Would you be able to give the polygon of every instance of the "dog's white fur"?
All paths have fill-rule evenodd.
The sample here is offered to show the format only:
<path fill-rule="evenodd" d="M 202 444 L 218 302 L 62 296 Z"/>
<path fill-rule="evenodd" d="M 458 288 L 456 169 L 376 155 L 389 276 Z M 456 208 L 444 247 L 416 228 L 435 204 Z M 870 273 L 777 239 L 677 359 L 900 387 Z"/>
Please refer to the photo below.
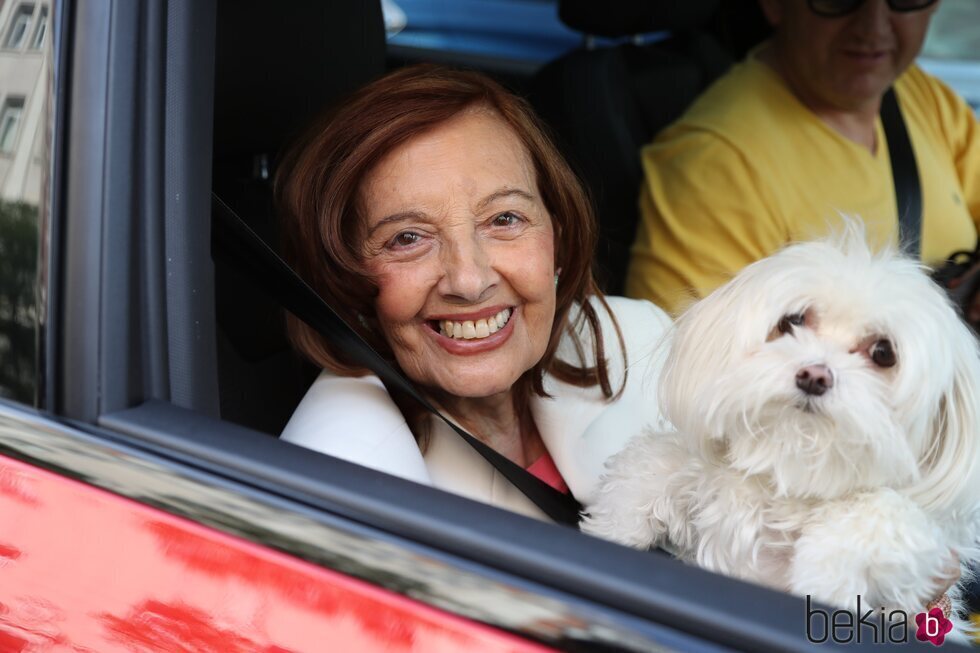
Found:
<path fill-rule="evenodd" d="M 977 559 L 980 530 L 980 355 L 975 337 L 919 265 L 892 252 L 870 253 L 860 228 L 852 224 L 834 240 L 794 245 L 741 271 L 733 280 L 696 304 L 678 320 L 660 385 L 662 410 L 676 430 L 641 434 L 610 461 L 597 500 L 587 508 L 583 531 L 635 547 L 664 546 L 682 558 L 709 569 L 852 609 L 859 594 L 863 605 L 918 612 L 948 584 L 952 552 L 963 563 Z M 795 383 L 797 371 L 814 363 L 828 366 L 834 375 L 833 387 L 821 396 L 806 395 Z M 883 369 L 869 359 L 868 345 L 883 337 L 892 341 L 898 364 Z M 776 328 L 783 315 L 806 314 L 806 324 L 783 334 Z"/>

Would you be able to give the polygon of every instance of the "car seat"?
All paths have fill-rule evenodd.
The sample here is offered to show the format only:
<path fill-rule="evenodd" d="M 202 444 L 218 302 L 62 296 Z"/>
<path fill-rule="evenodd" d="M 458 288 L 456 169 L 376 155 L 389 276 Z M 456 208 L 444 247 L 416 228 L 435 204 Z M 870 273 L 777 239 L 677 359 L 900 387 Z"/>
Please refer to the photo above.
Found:
<path fill-rule="evenodd" d="M 218 1 L 215 74 L 213 187 L 216 193 L 271 245 L 276 243 L 276 222 L 272 198 L 272 181 L 278 156 L 317 113 L 349 92 L 385 71 L 385 35 L 380 0 L 295 0 L 281 5 L 263 0 L 222 0 Z M 215 267 L 215 283 L 220 411 L 222 418 L 272 434 L 279 433 L 316 373 L 291 350 L 285 335 L 285 323 L 279 306 L 218 258 Z"/>
<path fill-rule="evenodd" d="M 561 21 L 584 34 L 583 46 L 544 66 L 535 78 L 530 98 L 537 111 L 555 130 L 561 148 L 590 190 L 597 209 L 600 233 L 595 270 L 606 293 L 621 294 L 638 216 L 638 199 L 642 174 L 639 152 L 664 127 L 676 119 L 710 82 L 727 70 L 733 59 L 705 29 L 718 5 L 717 0 L 607 0 L 560 0 L 558 4 Z M 641 44 L 638 39 L 609 47 L 597 47 L 595 36 L 621 39 L 645 34 L 650 42 Z"/>
<path fill-rule="evenodd" d="M 757 0 L 724 0 L 707 26 L 707 30 L 716 37 L 723 47 L 733 55 L 736 60 L 740 60 L 754 47 L 769 37 L 772 30 Z"/>

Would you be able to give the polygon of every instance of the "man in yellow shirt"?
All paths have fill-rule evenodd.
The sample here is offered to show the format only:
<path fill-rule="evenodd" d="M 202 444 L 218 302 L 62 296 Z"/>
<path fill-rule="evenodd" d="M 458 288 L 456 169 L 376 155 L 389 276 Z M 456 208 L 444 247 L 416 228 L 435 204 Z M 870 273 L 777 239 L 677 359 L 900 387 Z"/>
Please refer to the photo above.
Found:
<path fill-rule="evenodd" d="M 926 264 L 939 264 L 956 250 L 974 250 L 980 218 L 980 126 L 970 107 L 943 84 L 914 66 L 937 0 L 759 0 L 775 34 L 705 92 L 679 121 L 667 129 L 641 153 L 646 179 L 641 194 L 641 217 L 626 283 L 626 295 L 651 299 L 673 313 L 722 284 L 742 267 L 792 242 L 826 234 L 843 214 L 861 216 L 871 243 L 897 242 L 898 225 L 895 193 L 888 150 L 879 115 L 882 97 L 893 84 L 915 154 L 922 192 L 921 255 Z"/>

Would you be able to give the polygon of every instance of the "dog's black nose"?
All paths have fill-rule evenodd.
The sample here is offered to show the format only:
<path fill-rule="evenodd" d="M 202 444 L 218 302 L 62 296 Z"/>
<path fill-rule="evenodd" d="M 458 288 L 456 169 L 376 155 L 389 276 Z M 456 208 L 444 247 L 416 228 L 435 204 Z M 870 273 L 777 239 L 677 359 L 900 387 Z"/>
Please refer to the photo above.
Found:
<path fill-rule="evenodd" d="M 813 395 L 822 395 L 828 390 L 833 387 L 834 381 L 832 371 L 825 365 L 820 364 L 818 365 L 809 365 L 799 370 L 796 376 L 796 386 L 808 394 Z"/>

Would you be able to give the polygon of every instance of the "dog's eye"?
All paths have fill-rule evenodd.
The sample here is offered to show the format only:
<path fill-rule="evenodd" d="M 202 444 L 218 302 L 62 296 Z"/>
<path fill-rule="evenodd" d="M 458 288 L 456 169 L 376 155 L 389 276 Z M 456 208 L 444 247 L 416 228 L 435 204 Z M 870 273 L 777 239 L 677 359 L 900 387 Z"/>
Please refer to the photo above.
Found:
<path fill-rule="evenodd" d="M 869 354 L 872 361 L 878 366 L 884 368 L 888 368 L 893 366 L 897 363 L 895 352 L 892 343 L 886 339 L 880 339 L 872 344 Z"/>
<path fill-rule="evenodd" d="M 794 326 L 803 326 L 805 323 L 805 315 L 800 313 L 784 315 L 777 324 L 777 330 L 782 334 L 786 334 L 792 332 Z"/>

